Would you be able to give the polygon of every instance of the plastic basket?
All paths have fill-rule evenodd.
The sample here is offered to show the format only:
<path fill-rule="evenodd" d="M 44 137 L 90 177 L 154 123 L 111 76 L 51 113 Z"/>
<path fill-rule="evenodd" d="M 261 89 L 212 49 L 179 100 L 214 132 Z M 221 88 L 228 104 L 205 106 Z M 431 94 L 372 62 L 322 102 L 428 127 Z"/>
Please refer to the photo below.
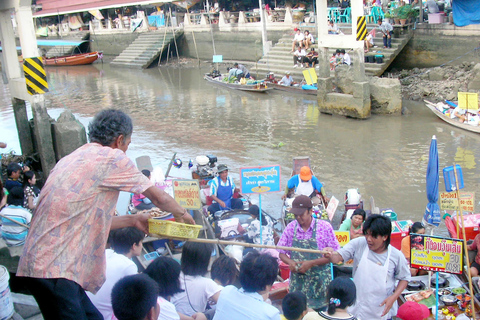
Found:
<path fill-rule="evenodd" d="M 202 226 L 196 225 L 185 224 L 166 220 L 154 219 L 148 219 L 149 227 L 149 234 L 155 234 L 167 237 L 182 238 L 197 238 Z"/>

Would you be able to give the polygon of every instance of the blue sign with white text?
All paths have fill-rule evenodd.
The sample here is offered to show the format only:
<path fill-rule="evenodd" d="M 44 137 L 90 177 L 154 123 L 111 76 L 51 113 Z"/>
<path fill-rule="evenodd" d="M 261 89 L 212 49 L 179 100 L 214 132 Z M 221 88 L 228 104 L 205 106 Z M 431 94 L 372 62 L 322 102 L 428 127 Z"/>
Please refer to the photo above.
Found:
<path fill-rule="evenodd" d="M 241 193 L 246 193 L 244 194 L 253 193 L 278 192 L 280 191 L 280 178 L 281 174 L 280 169 L 280 165 L 272 165 L 270 166 L 254 167 L 240 168 Z"/>

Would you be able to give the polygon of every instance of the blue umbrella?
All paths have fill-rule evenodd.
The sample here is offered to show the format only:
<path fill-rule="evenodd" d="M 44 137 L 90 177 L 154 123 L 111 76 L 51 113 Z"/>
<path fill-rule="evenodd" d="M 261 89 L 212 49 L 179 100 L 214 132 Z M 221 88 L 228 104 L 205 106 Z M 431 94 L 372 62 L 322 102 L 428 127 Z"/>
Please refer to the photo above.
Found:
<path fill-rule="evenodd" d="M 438 227 L 440 223 L 441 219 L 440 209 L 438 203 L 439 168 L 438 156 L 437 141 L 434 134 L 431 141 L 429 155 L 429 159 L 427 167 L 426 180 L 426 192 L 429 203 L 427 204 L 423 220 L 427 223 Z"/>

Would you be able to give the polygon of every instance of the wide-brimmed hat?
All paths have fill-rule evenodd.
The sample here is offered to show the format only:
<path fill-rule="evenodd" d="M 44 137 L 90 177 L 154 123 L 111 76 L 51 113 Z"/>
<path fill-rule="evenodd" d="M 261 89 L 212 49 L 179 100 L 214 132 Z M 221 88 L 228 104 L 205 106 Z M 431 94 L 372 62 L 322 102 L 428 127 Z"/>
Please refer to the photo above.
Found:
<path fill-rule="evenodd" d="M 285 73 L 286 75 L 290 75 L 290 71 L 286 71 Z"/>
<path fill-rule="evenodd" d="M 306 181 L 307 181 L 311 180 L 312 176 L 312 174 L 311 169 L 307 166 L 302 166 L 300 170 L 300 176 L 301 180 Z"/>
<path fill-rule="evenodd" d="M 302 214 L 306 211 L 304 210 L 308 210 L 313 207 L 311 199 L 307 196 L 303 195 L 298 195 L 294 200 L 292 204 L 292 207 L 289 212 L 293 213 L 295 215 L 300 215 Z"/>
<path fill-rule="evenodd" d="M 430 312 L 427 306 L 411 301 L 407 301 L 399 308 L 396 317 L 403 320 L 423 320 L 429 317 L 430 316 Z"/>
<path fill-rule="evenodd" d="M 226 170 L 228 170 L 228 169 L 227 165 L 223 164 L 219 164 L 221 165 L 218 165 L 217 170 L 218 173 L 220 173 Z"/>

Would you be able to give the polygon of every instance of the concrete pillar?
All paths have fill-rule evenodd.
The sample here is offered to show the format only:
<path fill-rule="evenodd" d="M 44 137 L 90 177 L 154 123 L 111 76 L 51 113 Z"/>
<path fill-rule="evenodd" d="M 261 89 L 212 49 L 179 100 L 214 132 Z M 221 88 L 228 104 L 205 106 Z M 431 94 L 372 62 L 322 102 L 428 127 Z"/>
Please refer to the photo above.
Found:
<path fill-rule="evenodd" d="M 94 27 L 92 22 L 90 19 L 89 24 L 89 30 L 90 30 L 94 31 Z"/>
<path fill-rule="evenodd" d="M 33 21 L 32 11 L 30 6 L 21 6 L 16 9 L 16 14 L 18 25 L 18 32 L 22 49 L 22 54 L 24 58 L 40 57 L 38 50 L 35 31 Z"/>
<path fill-rule="evenodd" d="M 353 50 L 353 54 L 351 56 L 353 62 L 354 76 L 354 81 L 361 82 L 366 81 L 365 70 L 365 62 L 364 51 L 363 46 L 360 50 L 360 48 L 356 48 Z"/>
<path fill-rule="evenodd" d="M 21 78 L 22 75 L 20 67 L 18 63 L 18 56 L 16 48 L 15 36 L 11 20 L 11 10 L 0 10 L 0 39 L 2 47 L 3 53 L 3 58 L 2 69 L 5 70 L 5 73 L 8 79 Z M 13 63 L 16 61 L 17 63 Z"/>
<path fill-rule="evenodd" d="M 206 20 L 206 16 L 205 14 L 201 14 L 200 26 L 201 25 L 206 25 L 208 24 Z"/>
<path fill-rule="evenodd" d="M 184 26 L 188 26 L 192 25 L 190 15 L 190 13 L 185 13 L 184 24 Z"/>
<path fill-rule="evenodd" d="M 218 21 L 219 27 L 226 25 L 228 23 L 227 20 L 226 15 L 225 17 L 226 12 L 224 11 L 220 11 L 219 14 L 219 23 Z"/>
<path fill-rule="evenodd" d="M 12 105 L 14 112 L 15 120 L 17 128 L 21 149 L 22 154 L 26 156 L 31 155 L 35 153 L 33 141 L 27 114 L 26 105 L 25 101 L 17 98 L 12 98 Z"/>
<path fill-rule="evenodd" d="M 112 22 L 111 18 L 108 18 L 107 21 L 107 29 L 109 30 L 113 29 Z"/>
<path fill-rule="evenodd" d="M 293 24 L 293 16 L 292 11 L 290 7 L 286 7 L 284 23 L 287 24 L 291 24 L 289 25 Z"/>
<path fill-rule="evenodd" d="M 244 12 L 242 11 L 240 11 L 239 14 L 238 24 L 246 24 L 247 22 L 247 20 Z"/>
<path fill-rule="evenodd" d="M 34 121 L 34 132 L 35 140 L 43 171 L 47 178 L 56 163 L 52 137 L 51 124 L 52 120 L 48 114 L 45 106 L 44 95 L 34 95 L 32 101 L 32 110 Z"/>
<path fill-rule="evenodd" d="M 328 13 L 327 6 L 327 0 L 316 0 L 317 22 L 318 31 L 317 29 L 318 38 L 320 38 L 328 35 L 328 30 L 327 17 Z"/>
<path fill-rule="evenodd" d="M 87 143 L 86 132 L 85 128 L 75 117 L 70 111 L 64 111 L 59 117 L 56 122 L 52 123 L 52 128 L 53 138 L 55 150 L 56 160 L 59 161 L 63 157 L 69 154 L 75 150 L 79 147 Z"/>

